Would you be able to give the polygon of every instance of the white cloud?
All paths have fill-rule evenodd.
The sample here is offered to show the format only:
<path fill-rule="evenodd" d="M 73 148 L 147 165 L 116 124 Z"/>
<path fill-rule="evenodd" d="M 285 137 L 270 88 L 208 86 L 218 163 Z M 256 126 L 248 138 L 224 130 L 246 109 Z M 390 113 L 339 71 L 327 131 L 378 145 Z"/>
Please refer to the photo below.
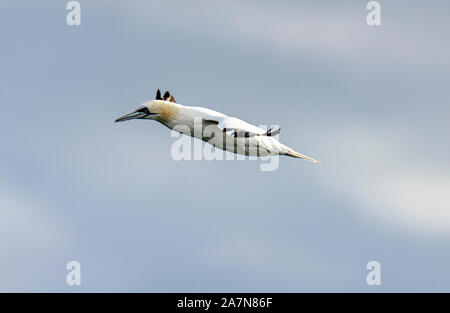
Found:
<path fill-rule="evenodd" d="M 374 134 L 363 127 L 346 129 L 338 133 L 333 139 L 328 154 L 333 156 L 332 161 L 329 165 L 333 178 L 333 187 L 339 192 L 346 195 L 356 204 L 358 213 L 382 223 L 401 230 L 422 231 L 432 234 L 450 235 L 450 169 L 447 165 L 430 163 L 413 155 L 409 151 L 414 150 L 405 142 L 400 142 L 399 138 L 391 140 L 387 133 Z"/>
<path fill-rule="evenodd" d="M 43 290 L 51 286 L 63 282 L 63 275 L 60 279 L 48 279 L 55 278 L 59 274 L 64 274 L 64 263 L 53 265 L 59 260 L 56 256 L 64 250 L 68 237 L 63 225 L 49 212 L 50 208 L 24 192 L 17 192 L 5 184 L 0 182 L 0 248 L 2 252 L 0 259 L 0 275 L 1 279 L 0 290 L 9 292 L 17 290 L 36 290 L 36 286 Z"/>
<path fill-rule="evenodd" d="M 0 229 L 1 238 L 13 238 L 20 241 L 32 243 L 35 246 L 50 246 L 56 243 L 61 243 L 61 233 L 64 233 L 62 228 L 58 224 L 50 213 L 48 208 L 39 203 L 37 199 L 31 197 L 24 192 L 17 192 L 8 187 L 4 184 L 1 184 L 0 197 L 0 219 L 2 222 Z"/>
<path fill-rule="evenodd" d="M 329 61 L 337 59 L 352 62 L 361 62 L 369 65 L 375 61 L 378 65 L 381 59 L 388 63 L 424 65 L 431 66 L 430 59 L 438 59 L 441 66 L 448 66 L 449 45 L 435 34 L 440 22 L 427 20 L 427 23 L 418 23 L 397 6 L 389 7 L 389 12 L 383 20 L 383 26 L 371 27 L 366 24 L 366 12 L 364 4 L 345 5 L 325 4 L 321 7 L 313 7 L 305 5 L 275 5 L 271 3 L 218 2 L 208 3 L 194 3 L 179 2 L 176 10 L 171 10 L 163 4 L 147 3 L 127 3 L 127 7 L 115 6 L 121 11 L 125 10 L 140 29 L 147 29 L 152 32 L 163 24 L 162 32 L 176 32 L 178 36 L 186 35 L 208 37 L 212 40 L 226 42 L 230 45 L 244 45 L 264 51 L 271 51 L 278 54 L 326 56 Z M 171 13 L 169 14 L 154 14 L 154 10 Z M 408 10 L 421 10 L 416 7 L 412 7 Z"/>

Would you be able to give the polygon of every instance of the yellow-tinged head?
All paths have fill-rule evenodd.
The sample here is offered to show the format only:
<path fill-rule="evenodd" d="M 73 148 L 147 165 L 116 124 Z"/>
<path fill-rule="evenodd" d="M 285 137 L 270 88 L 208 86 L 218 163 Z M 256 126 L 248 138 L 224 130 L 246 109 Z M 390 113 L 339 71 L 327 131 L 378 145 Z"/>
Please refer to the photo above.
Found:
<path fill-rule="evenodd" d="M 163 99 L 158 89 L 156 97 L 156 100 L 149 101 L 144 103 L 131 113 L 124 115 L 116 119 L 115 122 L 120 122 L 129 120 L 134 119 L 146 119 L 155 120 L 159 121 L 163 123 L 167 123 L 174 120 L 179 110 L 179 105 L 175 104 L 175 99 L 170 94 L 167 90 L 165 94 Z"/>

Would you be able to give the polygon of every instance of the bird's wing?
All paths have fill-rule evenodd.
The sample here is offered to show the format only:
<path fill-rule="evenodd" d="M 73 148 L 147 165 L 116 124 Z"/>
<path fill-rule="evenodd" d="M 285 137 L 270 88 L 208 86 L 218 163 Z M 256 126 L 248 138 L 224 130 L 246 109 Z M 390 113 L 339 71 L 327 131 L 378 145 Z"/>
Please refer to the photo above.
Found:
<path fill-rule="evenodd" d="M 206 121 L 212 122 L 216 122 L 218 127 L 229 135 L 235 137 L 243 137 L 266 136 L 273 136 L 279 133 L 280 129 L 273 131 L 272 129 L 268 130 L 265 130 L 234 117 L 209 115 L 202 118 Z"/>

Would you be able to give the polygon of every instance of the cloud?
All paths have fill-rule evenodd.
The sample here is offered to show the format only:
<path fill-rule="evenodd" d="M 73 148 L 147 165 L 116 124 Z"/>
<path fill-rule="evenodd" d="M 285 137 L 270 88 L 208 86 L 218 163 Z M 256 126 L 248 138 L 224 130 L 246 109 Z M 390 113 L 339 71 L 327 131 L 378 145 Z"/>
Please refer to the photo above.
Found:
<path fill-rule="evenodd" d="M 333 155 L 330 170 L 333 176 L 333 188 L 340 193 L 347 195 L 349 200 L 356 205 L 358 214 L 365 215 L 367 221 L 373 220 L 395 228 L 401 231 L 407 230 L 415 232 L 419 231 L 434 235 L 450 235 L 450 172 L 450 168 L 446 165 L 441 163 L 435 164 L 427 162 L 422 158 L 412 153 L 417 147 L 412 147 L 405 141 L 401 141 L 402 136 L 392 134 L 390 139 L 388 134 L 381 131 L 375 134 L 363 126 L 349 127 L 336 133 L 329 145 L 329 151 L 326 155 Z"/>
<path fill-rule="evenodd" d="M 1 222 L 0 233 L 0 247 L 3 252 L 0 258 L 0 275 L 2 279 L 0 290 L 10 292 L 16 290 L 35 290 L 39 288 L 43 290 L 63 282 L 65 259 L 60 259 L 56 256 L 65 250 L 69 237 L 60 221 L 55 218 L 50 207 L 23 191 L 17 192 L 6 184 L 0 181 L 0 218 Z"/>
<path fill-rule="evenodd" d="M 17 192 L 8 187 L 4 183 L 0 183 L 1 188 L 0 195 L 0 218 L 2 221 L 2 226 L 0 230 L 1 238 L 14 237 L 15 240 L 32 243 L 36 248 L 40 246 L 50 246 L 53 244 L 62 242 L 61 233 L 64 233 L 62 228 L 50 213 L 51 209 L 41 204 L 39 199 L 32 198 L 24 192 Z"/>
<path fill-rule="evenodd" d="M 408 5 L 411 15 L 406 15 L 401 5 L 393 6 L 389 4 L 382 5 L 389 13 L 383 14 L 383 25 L 379 27 L 371 27 L 366 24 L 367 11 L 364 3 L 347 4 L 325 3 L 320 6 L 298 6 L 287 3 L 282 5 L 259 1 L 257 6 L 250 3 L 236 2 L 180 3 L 176 11 L 161 3 L 156 4 L 152 3 L 127 4 L 127 8 L 116 5 L 116 9 L 127 10 L 140 30 L 163 26 L 159 31 L 171 33 L 176 32 L 178 36 L 199 36 L 230 45 L 245 46 L 278 55 L 287 54 L 292 57 L 310 55 L 321 59 L 325 57 L 330 62 L 360 62 L 366 65 L 384 63 L 410 64 L 426 66 L 433 66 L 432 59 L 438 59 L 441 66 L 450 66 L 447 56 L 450 49 L 448 42 L 442 41 L 435 31 L 444 16 L 439 16 L 434 20 L 427 20 L 426 24 L 418 24 L 412 16 L 423 11 L 421 7 Z M 170 12 L 169 17 L 165 14 L 153 14 L 154 11 L 163 12 Z"/>

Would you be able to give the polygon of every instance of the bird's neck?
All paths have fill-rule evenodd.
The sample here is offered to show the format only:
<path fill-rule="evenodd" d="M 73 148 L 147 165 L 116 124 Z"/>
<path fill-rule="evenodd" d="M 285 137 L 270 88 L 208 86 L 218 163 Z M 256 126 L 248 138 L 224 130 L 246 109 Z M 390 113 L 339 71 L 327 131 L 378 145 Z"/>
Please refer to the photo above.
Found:
<path fill-rule="evenodd" d="M 185 126 L 192 130 L 194 126 L 194 123 L 201 123 L 203 115 L 194 107 L 186 106 L 176 103 L 169 109 L 169 114 L 165 113 L 160 115 L 158 121 L 168 127 L 172 129 L 176 128 L 176 126 Z"/>

